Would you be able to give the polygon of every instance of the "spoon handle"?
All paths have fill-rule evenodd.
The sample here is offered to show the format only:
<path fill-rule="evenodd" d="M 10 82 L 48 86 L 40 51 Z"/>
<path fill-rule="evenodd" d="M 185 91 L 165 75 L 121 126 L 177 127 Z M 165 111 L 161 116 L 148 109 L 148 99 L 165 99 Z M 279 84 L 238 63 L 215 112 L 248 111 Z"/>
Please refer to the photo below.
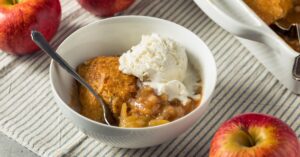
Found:
<path fill-rule="evenodd" d="M 70 74 L 81 84 L 87 88 L 96 98 L 102 107 L 104 115 L 104 119 L 106 123 L 106 124 L 111 125 L 113 118 L 110 116 L 112 116 L 109 112 L 108 114 L 109 110 L 107 106 L 106 106 L 103 100 L 93 88 L 76 72 L 60 55 L 53 50 L 44 37 L 40 32 L 36 31 L 32 31 L 31 34 L 32 40 L 45 52 L 54 60 L 64 69 Z"/>
<path fill-rule="evenodd" d="M 91 91 L 94 92 L 95 92 L 92 87 L 83 80 L 80 75 L 76 72 L 75 71 L 64 59 L 53 50 L 44 37 L 40 32 L 36 31 L 32 31 L 31 35 L 34 42 L 45 52 L 63 68 L 69 73 L 78 81 Z M 92 93 L 95 94 L 97 93 Z"/>
<path fill-rule="evenodd" d="M 300 46 L 300 23 L 298 23 L 297 25 L 296 23 L 297 35 L 299 44 Z"/>
<path fill-rule="evenodd" d="M 295 59 L 293 69 L 293 76 L 295 80 L 300 81 L 300 55 L 298 55 Z M 300 46 L 300 24 L 296 24 L 297 31 L 297 35 L 299 44 Z"/>

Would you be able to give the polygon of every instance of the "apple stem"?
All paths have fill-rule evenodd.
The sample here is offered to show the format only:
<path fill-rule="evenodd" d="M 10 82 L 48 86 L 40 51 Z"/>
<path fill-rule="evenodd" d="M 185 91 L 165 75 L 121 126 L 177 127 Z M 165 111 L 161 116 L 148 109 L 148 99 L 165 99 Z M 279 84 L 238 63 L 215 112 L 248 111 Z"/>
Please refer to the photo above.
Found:
<path fill-rule="evenodd" d="M 248 136 L 249 144 L 250 142 L 250 147 L 255 146 L 255 143 L 253 139 L 249 133 L 247 131 Z"/>
<path fill-rule="evenodd" d="M 14 4 L 12 5 L 17 4 L 17 0 L 13 0 L 12 2 Z"/>
<path fill-rule="evenodd" d="M 250 134 L 247 130 L 248 129 L 242 128 L 241 127 L 242 131 L 243 129 L 244 131 L 247 135 L 249 143 L 250 144 L 249 147 L 255 146 L 255 142 Z"/>

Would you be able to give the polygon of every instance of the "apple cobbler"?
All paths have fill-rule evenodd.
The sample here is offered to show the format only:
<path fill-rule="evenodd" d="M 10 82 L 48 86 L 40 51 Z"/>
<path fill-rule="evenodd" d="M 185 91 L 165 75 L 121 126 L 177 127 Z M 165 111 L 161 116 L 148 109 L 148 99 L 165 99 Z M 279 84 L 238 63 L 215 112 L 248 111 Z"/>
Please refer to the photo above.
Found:
<path fill-rule="evenodd" d="M 251 8 L 256 12 L 258 16 L 259 16 L 269 25 L 282 18 L 285 17 L 292 7 L 293 6 L 292 1 L 293 0 L 244 0 L 249 6 Z"/>
<path fill-rule="evenodd" d="M 118 57 L 104 57 L 98 57 L 87 61 L 79 65 L 77 69 L 79 75 L 87 81 L 103 99 L 112 111 L 115 117 L 119 117 L 121 108 L 123 103 L 129 101 L 132 97 L 136 95 L 138 89 L 137 84 L 137 79 L 133 76 L 124 74 L 118 70 L 119 64 Z M 103 122 L 102 109 L 95 98 L 84 86 L 79 86 L 78 92 L 79 100 L 81 107 L 81 114 L 87 117 L 96 121 Z"/>
<path fill-rule="evenodd" d="M 122 73 L 119 69 L 119 57 L 115 56 L 101 56 L 89 60 L 79 65 L 77 68 L 78 73 L 89 83 L 104 100 L 111 110 L 120 127 L 143 127 L 161 125 L 177 119 L 187 114 L 198 106 L 200 99 L 192 99 L 183 105 L 178 99 L 168 100 L 168 94 L 157 95 L 155 91 L 151 87 L 141 84 L 138 78 L 132 75 Z M 99 122 L 103 122 L 103 111 L 93 95 L 84 87 L 78 84 L 78 88 L 74 92 L 78 93 L 78 97 L 80 106 L 80 113 L 84 116 Z M 196 93 L 201 93 L 201 88 L 200 86 Z"/>
<path fill-rule="evenodd" d="M 288 24 L 289 25 L 284 27 L 289 27 L 291 23 L 300 23 L 300 0 L 244 0 L 247 5 L 256 12 L 257 15 L 277 33 L 280 37 L 296 51 L 300 52 L 300 47 L 299 40 L 295 32 L 294 35 L 288 34 L 288 32 L 282 30 L 276 26 L 276 22 L 280 23 L 280 25 L 284 24 Z"/>

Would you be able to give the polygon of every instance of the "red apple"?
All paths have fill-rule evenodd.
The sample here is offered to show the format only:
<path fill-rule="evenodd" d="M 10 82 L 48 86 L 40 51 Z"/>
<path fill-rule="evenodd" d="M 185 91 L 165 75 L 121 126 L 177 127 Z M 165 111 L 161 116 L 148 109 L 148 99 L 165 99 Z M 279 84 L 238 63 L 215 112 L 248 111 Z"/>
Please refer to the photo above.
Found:
<path fill-rule="evenodd" d="M 210 153 L 210 157 L 300 157 L 300 145 L 296 135 L 293 131 L 289 126 L 279 119 L 268 115 L 255 113 L 245 113 L 237 116 L 223 123 L 214 136 L 211 143 Z"/>
<path fill-rule="evenodd" d="M 108 16 L 112 16 L 116 13 L 120 12 L 128 8 L 135 0 L 77 0 L 81 6 L 87 10 L 88 11 L 97 16 L 108 17 Z"/>
<path fill-rule="evenodd" d="M 30 34 L 31 30 L 37 30 L 44 34 L 46 39 L 49 41 L 55 34 L 59 26 L 60 21 L 61 17 L 61 8 L 59 0 L 0 0 L 0 49 L 5 52 L 18 55 L 22 55 L 32 53 L 38 50 L 38 47 L 32 42 Z"/>

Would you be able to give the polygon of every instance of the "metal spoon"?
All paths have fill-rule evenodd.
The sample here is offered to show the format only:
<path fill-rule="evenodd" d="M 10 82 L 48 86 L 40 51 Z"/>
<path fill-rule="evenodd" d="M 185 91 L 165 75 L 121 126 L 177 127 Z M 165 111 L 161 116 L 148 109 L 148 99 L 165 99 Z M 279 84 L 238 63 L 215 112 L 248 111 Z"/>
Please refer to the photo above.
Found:
<path fill-rule="evenodd" d="M 59 55 L 54 51 L 41 33 L 37 31 L 32 31 L 31 34 L 32 39 L 36 44 L 38 46 L 45 52 L 55 61 L 64 69 L 75 79 L 82 85 L 90 91 L 95 97 L 98 102 L 101 106 L 103 110 L 103 116 L 106 124 L 111 126 L 116 124 L 116 121 L 111 111 L 100 96 L 97 93 L 78 73 Z"/>
<path fill-rule="evenodd" d="M 298 11 L 294 10 L 289 14 L 288 14 L 286 18 L 281 20 L 279 20 L 274 23 L 275 25 L 278 29 L 289 37 L 292 38 L 297 38 L 299 42 L 299 46 L 300 44 L 300 25 L 299 18 L 300 13 Z M 300 81 L 300 55 L 298 55 L 295 59 L 292 72 L 293 74 L 293 78 L 298 81 Z M 296 5 L 295 8 L 296 10 L 296 7 L 300 7 L 300 5 Z M 298 18 L 295 18 L 291 16 L 299 17 Z M 298 4 L 297 2 L 296 4 Z"/>
<path fill-rule="evenodd" d="M 293 76 L 295 80 L 300 81 L 300 55 L 298 55 L 295 59 L 293 69 Z M 300 23 L 297 24 L 296 23 L 294 27 L 296 27 L 298 40 L 300 46 Z"/>

